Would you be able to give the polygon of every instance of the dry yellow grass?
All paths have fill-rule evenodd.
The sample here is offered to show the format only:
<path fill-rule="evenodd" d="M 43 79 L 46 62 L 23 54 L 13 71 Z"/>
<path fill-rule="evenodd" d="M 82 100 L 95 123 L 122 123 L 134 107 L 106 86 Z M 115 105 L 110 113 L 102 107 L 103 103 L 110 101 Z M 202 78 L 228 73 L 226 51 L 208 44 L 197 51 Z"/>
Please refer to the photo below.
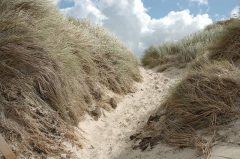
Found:
<path fill-rule="evenodd" d="M 180 68 L 184 68 L 190 65 L 203 56 L 208 50 L 212 45 L 216 45 L 216 43 L 221 43 L 217 40 L 222 39 L 223 44 L 227 41 L 230 43 L 231 40 L 223 39 L 222 37 L 227 38 L 229 36 L 225 36 L 227 31 L 226 27 L 232 27 L 232 29 L 236 28 L 238 24 L 237 24 L 239 20 L 235 19 L 225 20 L 227 21 L 218 22 L 208 26 L 202 31 L 195 33 L 180 40 L 176 42 L 170 42 L 162 44 L 158 46 L 152 46 L 146 50 L 144 55 L 142 59 L 142 63 L 144 67 L 151 68 L 158 68 L 158 71 L 161 72 L 171 67 Z M 220 47 L 225 45 L 219 44 Z"/>
<path fill-rule="evenodd" d="M 133 138 L 142 140 L 136 147 L 146 149 L 149 145 L 154 146 L 157 142 L 162 141 L 171 145 L 182 147 L 193 147 L 198 149 L 207 158 L 209 157 L 212 145 L 216 141 L 221 137 L 216 135 L 217 131 L 233 120 L 240 117 L 240 104 L 239 100 L 240 96 L 240 72 L 239 68 L 240 48 L 240 21 L 237 19 L 232 19 L 228 21 L 219 23 L 212 26 L 207 27 L 204 32 L 214 29 L 215 25 L 220 25 L 223 27 L 221 32 L 218 32 L 217 39 L 212 39 L 205 52 L 195 52 L 198 54 L 190 62 L 188 73 L 174 89 L 169 94 L 165 101 L 153 115 L 149 118 L 148 122 L 141 133 L 133 136 Z M 183 53 L 182 57 L 189 56 L 187 52 Z M 166 56 L 170 57 L 171 53 L 167 52 Z M 179 46 L 176 50 L 182 50 Z M 174 68 L 177 63 L 174 63 Z"/>
<path fill-rule="evenodd" d="M 236 64 L 238 63 L 239 65 L 240 53 L 240 20 L 238 19 L 236 19 L 231 21 L 226 24 L 225 28 L 221 34 L 221 35 L 217 40 L 216 42 L 209 46 L 209 59 L 214 60 L 227 60 Z"/>
<path fill-rule="evenodd" d="M 159 108 L 150 118 L 142 133 L 136 136 L 136 139 L 141 139 L 139 146 L 140 148 L 145 149 L 149 144 L 153 146 L 159 141 L 162 141 L 171 145 L 182 147 L 194 147 L 201 151 L 205 156 L 209 155 L 209 151 L 205 151 L 210 149 L 213 142 L 217 140 L 215 134 L 219 127 L 230 122 L 237 117 L 240 113 L 239 99 L 240 95 L 240 72 L 238 68 L 226 61 L 216 62 L 209 65 L 202 66 L 201 69 L 190 72 L 170 93 L 163 104 Z M 210 139 L 209 140 L 209 136 L 214 138 Z M 207 131 L 199 131 L 204 129 Z"/>
<path fill-rule="evenodd" d="M 104 87 L 116 93 L 123 94 L 133 91 L 132 83 L 141 79 L 138 68 L 138 63 L 128 49 L 116 38 L 99 26 L 95 26 L 87 22 L 81 22 L 61 15 L 58 10 L 47 1 L 29 0 L 0 0 L 0 7 L 0 94 L 0 132 L 9 142 L 13 143 L 18 154 L 23 153 L 31 155 L 32 152 L 38 155 L 45 155 L 56 154 L 64 150 L 59 146 L 63 140 L 67 138 L 75 138 L 69 125 L 76 125 L 84 114 L 100 107 L 105 94 L 102 88 Z"/>

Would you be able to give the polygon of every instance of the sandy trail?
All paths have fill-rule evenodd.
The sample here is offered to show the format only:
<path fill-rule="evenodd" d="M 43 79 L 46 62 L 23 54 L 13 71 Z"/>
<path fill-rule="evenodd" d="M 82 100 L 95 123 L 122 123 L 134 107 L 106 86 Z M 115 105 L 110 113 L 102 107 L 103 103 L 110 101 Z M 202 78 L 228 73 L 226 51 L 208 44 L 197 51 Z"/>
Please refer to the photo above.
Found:
<path fill-rule="evenodd" d="M 129 137 L 140 129 L 146 122 L 150 115 L 161 103 L 168 92 L 170 87 L 174 86 L 182 75 L 182 71 L 177 70 L 166 73 L 158 73 L 141 68 L 141 72 L 143 77 L 143 82 L 136 84 L 137 91 L 128 95 L 121 99 L 116 110 L 109 112 L 103 111 L 103 115 L 97 122 L 87 115 L 86 115 L 84 120 L 79 125 L 81 132 L 85 138 L 84 148 L 80 150 L 72 148 L 70 149 L 77 155 L 70 158 L 93 159 L 200 159 L 195 150 L 186 148 L 184 149 L 179 149 L 162 144 L 157 145 L 153 150 L 147 150 L 143 152 L 139 150 L 132 150 L 132 141 L 130 141 Z M 234 157 L 240 156 L 239 149 L 236 145 L 229 145 L 215 147 L 212 159 L 219 159 L 222 157 L 232 157 L 231 159 L 239 159 Z M 223 153 L 222 149 L 227 150 L 227 155 Z"/>
<path fill-rule="evenodd" d="M 167 77 L 162 73 L 156 73 L 150 70 L 145 70 L 141 68 L 141 72 L 144 80 L 140 83 L 136 83 L 136 87 L 137 89 L 135 93 L 131 93 L 124 97 L 118 104 L 117 108 L 111 112 L 103 112 L 104 115 L 97 121 L 93 120 L 91 117 L 87 116 L 85 118 L 80 124 L 79 122 L 79 129 L 84 130 L 83 134 L 86 139 L 83 150 L 77 152 L 77 156 L 82 159 L 112 159 L 117 158 L 123 154 L 127 149 L 131 149 L 131 144 L 129 137 L 139 129 L 147 120 L 152 112 L 160 105 L 170 86 L 174 84 L 176 79 Z"/>

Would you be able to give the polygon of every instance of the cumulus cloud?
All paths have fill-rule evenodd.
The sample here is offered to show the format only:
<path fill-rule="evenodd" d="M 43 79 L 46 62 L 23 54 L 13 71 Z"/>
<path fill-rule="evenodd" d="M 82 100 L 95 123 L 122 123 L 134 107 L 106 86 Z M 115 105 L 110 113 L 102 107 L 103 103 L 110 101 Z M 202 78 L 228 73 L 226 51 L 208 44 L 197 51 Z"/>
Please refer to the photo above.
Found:
<path fill-rule="evenodd" d="M 208 5 L 208 0 L 189 0 L 192 2 L 198 2 L 200 6 L 201 5 Z"/>
<path fill-rule="evenodd" d="M 160 42 L 169 41 L 175 41 L 189 34 L 197 31 L 212 23 L 212 21 L 207 14 L 199 15 L 195 16 L 191 15 L 189 10 L 185 10 L 177 12 L 173 11 L 168 14 L 168 15 L 160 19 L 154 19 L 152 20 L 150 25 L 148 26 L 154 31 L 150 33 L 146 34 L 142 40 L 146 46 L 146 47 L 152 44 L 155 44 Z"/>
<path fill-rule="evenodd" d="M 94 2 L 90 0 L 74 0 L 74 6 L 72 7 L 62 9 L 62 12 L 66 14 L 74 17 L 79 19 L 86 18 L 87 18 L 94 22 L 98 24 L 102 24 L 102 21 L 108 18 L 99 10 Z"/>
<path fill-rule="evenodd" d="M 231 17 L 233 18 L 240 17 L 239 13 L 240 15 L 240 6 L 236 6 L 231 12 Z"/>
<path fill-rule="evenodd" d="M 212 23 L 212 21 L 207 14 L 201 14 L 194 16 L 191 14 L 189 10 L 176 11 L 172 11 L 165 16 L 161 18 L 157 19 L 152 18 L 148 13 L 146 8 L 144 6 L 142 0 L 123 0 L 119 1 L 113 0 L 74 0 L 75 4 L 74 6 L 69 8 L 63 9 L 63 13 L 79 18 L 88 18 L 94 22 L 102 25 L 115 34 L 122 40 L 134 51 L 136 55 L 141 56 L 146 48 L 153 44 L 158 44 L 165 41 L 174 41 L 179 39 L 189 34 L 199 30 Z"/>

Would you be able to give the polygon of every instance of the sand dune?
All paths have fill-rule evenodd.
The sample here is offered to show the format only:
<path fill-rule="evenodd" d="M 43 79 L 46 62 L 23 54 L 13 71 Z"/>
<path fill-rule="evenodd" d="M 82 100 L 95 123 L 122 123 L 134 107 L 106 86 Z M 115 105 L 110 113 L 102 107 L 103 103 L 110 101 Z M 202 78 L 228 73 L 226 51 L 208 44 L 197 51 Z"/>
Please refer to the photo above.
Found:
<path fill-rule="evenodd" d="M 109 159 L 128 158 L 124 156 L 125 152 L 132 152 L 132 143 L 129 138 L 129 137 L 145 124 L 151 113 L 159 106 L 170 87 L 175 83 L 177 78 L 171 78 L 162 73 L 156 73 L 150 70 L 141 69 L 141 73 L 144 78 L 142 83 L 136 83 L 137 89 L 135 93 L 131 93 L 123 98 L 119 97 L 120 101 L 116 109 L 111 112 L 107 112 L 102 110 L 104 115 L 97 121 L 93 120 L 90 116 L 85 116 L 85 120 L 79 124 L 79 129 L 84 130 L 83 134 L 86 138 L 84 148 L 81 150 L 74 150 L 78 154 L 74 158 L 91 159 Z M 134 151 L 133 154 L 139 151 Z M 166 74 L 170 76 L 172 74 Z"/>
<path fill-rule="evenodd" d="M 131 149 L 133 144 L 129 137 L 140 129 L 145 123 L 151 114 L 161 103 L 171 87 L 175 85 L 183 75 L 183 71 L 176 70 L 163 73 L 156 73 L 152 71 L 141 68 L 141 73 L 144 78 L 142 83 L 136 83 L 137 89 L 135 93 L 131 93 L 124 97 L 119 97 L 119 103 L 117 108 L 111 112 L 107 112 L 103 110 L 103 115 L 97 122 L 88 116 L 78 125 L 83 134 L 85 143 L 83 149 L 76 149 L 73 147 L 69 146 L 69 150 L 73 152 L 74 155 L 70 156 L 71 158 L 92 159 L 199 159 L 204 158 L 194 150 L 189 148 L 181 149 L 160 143 L 152 150 L 148 149 L 145 151 Z M 240 155 L 240 146 L 236 144 L 232 144 L 227 141 L 234 140 L 233 142 L 237 142 L 236 137 L 240 144 L 240 136 L 232 131 L 233 126 L 235 131 L 239 128 L 234 123 L 229 125 L 229 129 L 221 132 L 230 135 L 229 139 L 223 142 L 214 147 L 213 150 L 211 159 L 222 159 L 220 158 L 238 159 Z"/>

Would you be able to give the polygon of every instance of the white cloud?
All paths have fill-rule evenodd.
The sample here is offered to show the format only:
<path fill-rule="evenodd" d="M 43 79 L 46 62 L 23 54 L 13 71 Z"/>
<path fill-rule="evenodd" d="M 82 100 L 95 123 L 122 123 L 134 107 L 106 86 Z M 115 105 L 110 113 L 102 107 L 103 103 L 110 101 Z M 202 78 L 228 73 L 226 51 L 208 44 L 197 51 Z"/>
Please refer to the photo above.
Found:
<path fill-rule="evenodd" d="M 70 15 L 76 18 L 80 18 L 79 19 L 83 18 L 87 18 L 96 23 L 101 24 L 102 24 L 103 19 L 104 20 L 108 18 L 99 10 L 94 2 L 90 0 L 74 0 L 74 6 L 69 8 L 62 9 L 62 12 L 68 15 Z"/>
<path fill-rule="evenodd" d="M 232 18 L 239 17 L 240 15 L 239 16 L 240 12 L 239 14 L 240 7 L 239 6 L 236 6 L 231 12 L 230 14 L 232 15 L 230 15 Z"/>
<path fill-rule="evenodd" d="M 195 16 L 191 15 L 189 10 L 185 10 L 177 12 L 173 11 L 171 12 L 166 16 L 160 19 L 153 19 L 150 26 L 154 32 L 151 33 L 146 35 L 146 38 L 142 39 L 146 42 L 145 43 L 149 45 L 153 43 L 157 43 L 165 41 L 175 41 L 189 34 L 197 31 L 212 23 L 212 21 L 207 14 L 199 15 Z"/>
<path fill-rule="evenodd" d="M 142 0 L 123 0 L 119 1 L 113 0 L 103 0 L 99 1 L 95 0 L 74 0 L 75 4 L 73 7 L 62 10 L 67 14 L 79 18 L 88 18 L 93 21 L 104 26 L 114 33 L 128 45 L 135 53 L 135 54 L 140 56 L 146 48 L 153 44 L 158 44 L 165 41 L 173 40 L 177 40 L 189 34 L 204 28 L 207 25 L 212 23 L 212 21 L 207 14 L 200 14 L 196 16 L 191 15 L 189 10 L 176 11 L 172 11 L 167 15 L 159 19 L 153 19 L 147 12 L 147 10 L 144 6 Z"/>
<path fill-rule="evenodd" d="M 208 5 L 208 0 L 189 0 L 192 2 L 198 2 L 200 6 L 201 5 Z"/>

